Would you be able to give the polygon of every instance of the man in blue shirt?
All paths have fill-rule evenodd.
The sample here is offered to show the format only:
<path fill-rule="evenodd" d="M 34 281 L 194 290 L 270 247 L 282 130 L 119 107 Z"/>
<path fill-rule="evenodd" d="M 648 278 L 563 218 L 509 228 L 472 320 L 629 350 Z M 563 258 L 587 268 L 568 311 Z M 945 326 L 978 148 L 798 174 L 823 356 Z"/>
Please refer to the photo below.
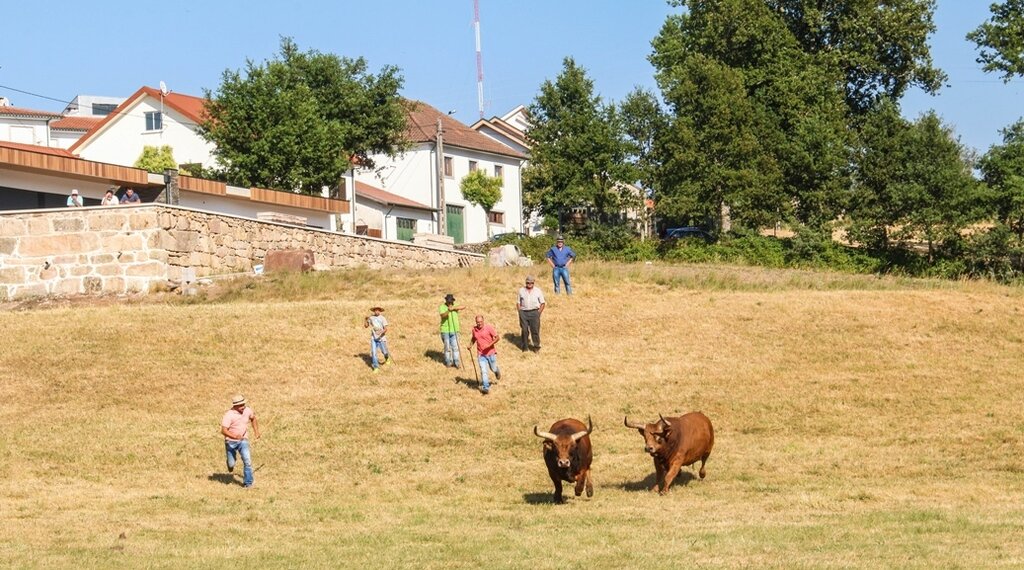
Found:
<path fill-rule="evenodd" d="M 558 294 L 560 290 L 560 279 L 564 281 L 566 294 L 571 295 L 572 291 L 570 276 L 569 271 L 569 266 L 574 262 L 576 255 L 574 251 L 564 244 L 564 239 L 561 235 L 557 237 L 556 244 L 549 249 L 546 255 L 547 260 L 552 268 L 552 275 L 554 283 L 554 293 Z"/>

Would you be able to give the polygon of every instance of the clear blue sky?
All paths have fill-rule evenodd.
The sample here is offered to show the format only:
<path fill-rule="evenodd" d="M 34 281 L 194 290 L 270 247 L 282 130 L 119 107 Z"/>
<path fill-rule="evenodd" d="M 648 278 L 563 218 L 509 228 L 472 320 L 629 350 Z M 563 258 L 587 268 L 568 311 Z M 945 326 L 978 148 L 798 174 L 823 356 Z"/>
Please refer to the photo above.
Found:
<path fill-rule="evenodd" d="M 374 70 L 388 63 L 400 67 L 405 78 L 404 96 L 425 101 L 471 124 L 477 117 L 473 0 L 379 0 L 368 2 L 268 2 L 264 0 L 182 0 L 157 4 L 109 0 L 87 3 L 36 0 L 10 3 L 3 8 L 3 49 L 0 54 L 0 95 L 23 107 L 60 111 L 63 104 L 10 90 L 14 88 L 68 101 L 78 94 L 127 96 L 141 86 L 165 82 L 174 91 L 201 96 L 202 88 L 216 88 L 223 69 L 239 69 L 247 58 L 262 60 L 275 54 L 280 35 L 292 36 L 301 47 L 353 57 L 365 56 Z M 586 68 L 603 98 L 618 100 L 638 85 L 654 88 L 652 69 L 646 60 L 653 39 L 667 15 L 677 10 L 658 0 L 480 0 L 486 115 L 497 115 L 533 99 L 542 80 L 556 77 L 563 57 L 570 55 Z M 1023 80 L 1004 85 L 997 77 L 983 75 L 974 62 L 975 50 L 963 37 L 987 17 L 988 0 L 939 0 L 932 53 L 951 80 L 938 98 L 911 92 L 903 103 L 909 117 L 934 107 L 970 147 L 983 151 L 999 140 L 998 131 L 1024 115 Z"/>

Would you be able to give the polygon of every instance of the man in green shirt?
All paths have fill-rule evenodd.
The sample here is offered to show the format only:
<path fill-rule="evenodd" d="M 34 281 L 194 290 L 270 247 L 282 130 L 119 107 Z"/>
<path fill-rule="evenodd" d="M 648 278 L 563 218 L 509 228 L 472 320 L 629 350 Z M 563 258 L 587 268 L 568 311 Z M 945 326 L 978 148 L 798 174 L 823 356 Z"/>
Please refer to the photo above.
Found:
<path fill-rule="evenodd" d="M 460 357 L 458 341 L 458 335 L 460 328 L 459 315 L 459 311 L 466 308 L 463 306 L 455 307 L 455 296 L 450 293 L 445 296 L 445 302 L 439 307 L 440 323 L 440 332 L 444 348 L 444 353 L 445 365 L 460 368 Z"/>

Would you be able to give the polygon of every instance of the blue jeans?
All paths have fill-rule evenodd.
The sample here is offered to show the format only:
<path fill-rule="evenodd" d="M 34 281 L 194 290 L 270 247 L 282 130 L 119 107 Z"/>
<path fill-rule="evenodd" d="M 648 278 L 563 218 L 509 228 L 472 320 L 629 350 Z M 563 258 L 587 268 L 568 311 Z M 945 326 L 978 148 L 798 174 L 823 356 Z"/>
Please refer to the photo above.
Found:
<path fill-rule="evenodd" d="M 560 290 L 560 279 L 564 281 L 566 293 L 571 296 L 572 292 L 571 282 L 568 267 L 553 267 L 552 274 L 554 285 L 554 293 L 558 294 Z"/>
<path fill-rule="evenodd" d="M 497 353 L 487 356 L 478 356 L 478 362 L 480 367 L 482 383 L 482 388 L 484 391 L 488 391 L 490 386 L 488 371 L 488 367 L 497 374 L 499 370 L 496 358 L 497 358 Z"/>
<path fill-rule="evenodd" d="M 376 339 L 371 334 L 371 352 L 372 368 L 376 369 L 379 368 L 378 350 L 382 353 L 385 359 L 389 359 L 389 353 L 387 347 L 387 342 L 386 337 L 381 337 L 380 339 Z"/>
<path fill-rule="evenodd" d="M 460 355 L 458 343 L 457 333 L 452 333 L 442 332 L 440 333 L 444 348 L 444 353 L 445 365 L 459 367 L 460 363 Z"/>
<path fill-rule="evenodd" d="M 229 471 L 234 469 L 236 461 L 236 455 L 240 455 L 243 463 L 243 485 L 247 487 L 253 485 L 253 473 L 250 448 L 250 444 L 248 440 L 235 441 L 226 439 L 225 444 L 227 467 Z"/>

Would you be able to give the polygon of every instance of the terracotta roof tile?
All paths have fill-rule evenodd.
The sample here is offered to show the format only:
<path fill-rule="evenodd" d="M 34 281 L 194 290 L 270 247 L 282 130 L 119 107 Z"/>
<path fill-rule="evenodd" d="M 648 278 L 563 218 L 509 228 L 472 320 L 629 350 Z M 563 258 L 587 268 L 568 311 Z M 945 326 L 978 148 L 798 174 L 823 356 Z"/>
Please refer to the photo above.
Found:
<path fill-rule="evenodd" d="M 392 205 L 431 211 L 436 210 L 434 208 L 372 186 L 356 180 L 355 185 L 356 193 L 373 201 L 387 205 Z"/>
<path fill-rule="evenodd" d="M 406 107 L 407 113 L 406 138 L 413 142 L 431 142 L 435 140 L 437 119 L 441 119 L 445 145 L 523 159 L 527 158 L 523 154 L 480 133 L 433 107 L 420 101 L 406 101 Z"/>
<path fill-rule="evenodd" d="M 0 115 L 5 115 L 24 116 L 42 118 L 57 118 L 61 116 L 59 113 L 9 106 L 0 106 Z"/>
<path fill-rule="evenodd" d="M 11 149 L 35 152 L 39 153 L 72 158 L 78 158 L 66 149 L 55 148 L 29 144 L 17 143 L 6 141 L 0 141 L 0 147 L 11 148 Z"/>
<path fill-rule="evenodd" d="M 74 115 L 72 116 L 66 116 L 56 121 L 50 123 L 51 129 L 62 130 L 72 130 L 87 131 L 105 118 L 101 116 L 80 116 Z"/>

